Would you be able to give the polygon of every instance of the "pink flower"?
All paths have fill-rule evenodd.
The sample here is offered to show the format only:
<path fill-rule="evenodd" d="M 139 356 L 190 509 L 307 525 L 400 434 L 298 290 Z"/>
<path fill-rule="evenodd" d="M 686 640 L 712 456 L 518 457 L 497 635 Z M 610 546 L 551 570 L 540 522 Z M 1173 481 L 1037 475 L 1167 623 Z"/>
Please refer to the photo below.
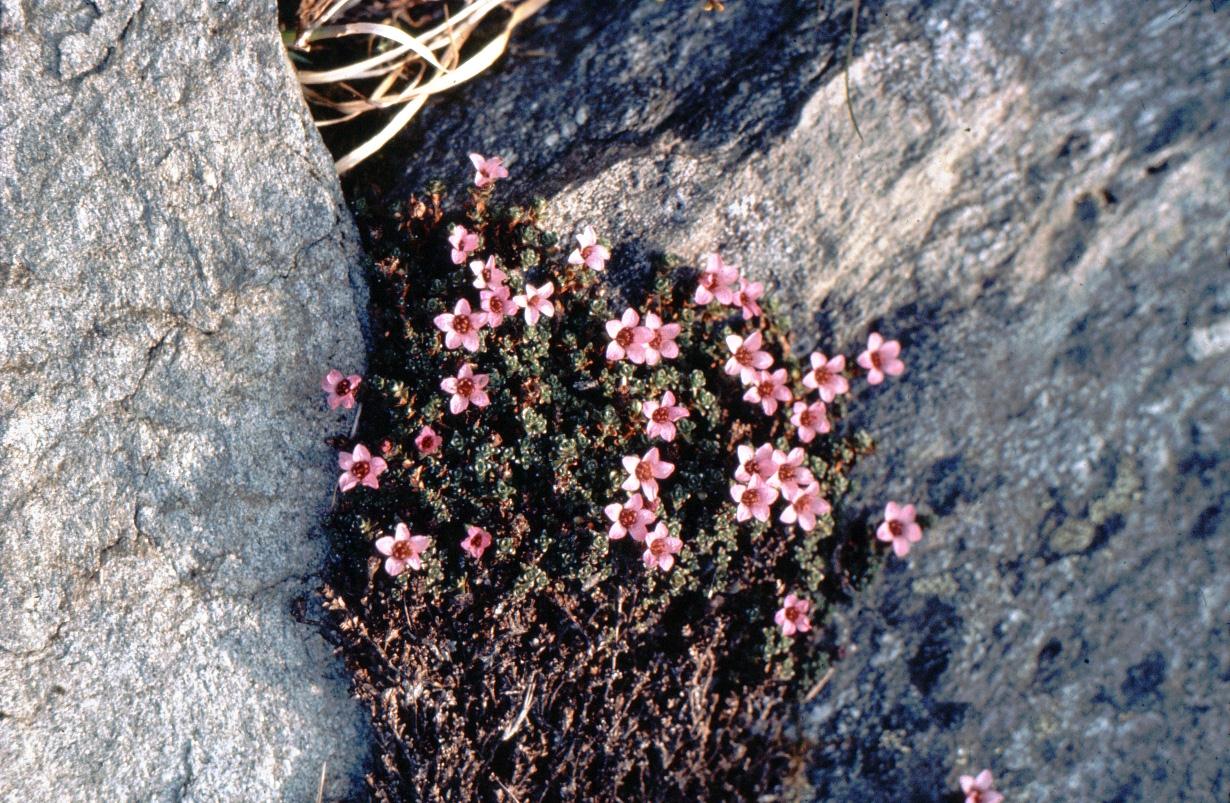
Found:
<path fill-rule="evenodd" d="M 781 627 L 784 636 L 793 636 L 797 632 L 807 632 L 812 628 L 808 615 L 810 604 L 808 600 L 800 598 L 794 594 L 788 594 L 784 599 L 782 608 L 777 611 L 774 618 L 776 624 Z"/>
<path fill-rule="evenodd" d="M 893 550 L 898 557 L 905 557 L 910 550 L 911 544 L 920 541 L 922 534 L 921 528 L 915 521 L 916 512 L 914 504 L 900 506 L 890 500 L 885 507 L 885 520 L 877 529 L 876 536 L 880 541 L 891 542 Z"/>
<path fill-rule="evenodd" d="M 474 260 L 469 263 L 469 268 L 475 276 L 473 287 L 480 289 L 492 289 L 503 286 L 506 279 L 506 274 L 496 266 L 495 257 L 490 255 L 486 261 Z"/>
<path fill-rule="evenodd" d="M 598 244 L 595 229 L 591 226 L 586 226 L 582 233 L 576 236 L 579 247 L 572 252 L 567 260 L 569 264 L 577 265 L 584 264 L 594 271 L 604 271 L 606 261 L 610 258 L 610 252 L 605 246 Z"/>
<path fill-rule="evenodd" d="M 873 332 L 869 336 L 866 350 L 859 355 L 857 359 L 858 364 L 868 371 L 867 382 L 872 385 L 877 385 L 884 381 L 885 376 L 897 376 L 903 373 L 906 365 L 898 358 L 901 348 L 900 344 L 897 340 L 885 341 L 878 332 Z"/>
<path fill-rule="evenodd" d="M 338 459 L 339 467 L 344 471 L 339 478 L 339 488 L 346 493 L 361 484 L 373 489 L 379 489 L 378 476 L 387 470 L 387 463 L 383 458 L 372 456 L 369 450 L 362 444 L 356 444 L 352 452 L 340 452 Z"/>
<path fill-rule="evenodd" d="M 420 555 L 431 546 L 431 538 L 421 535 L 411 535 L 408 526 L 400 522 L 395 528 L 395 536 L 385 536 L 377 540 L 375 544 L 377 550 L 387 557 L 384 564 L 385 571 L 391 576 L 397 576 L 408 566 L 414 570 L 421 570 L 422 566 Z"/>
<path fill-rule="evenodd" d="M 635 309 L 627 308 L 620 319 L 613 319 L 606 322 L 605 328 L 611 340 L 606 349 L 606 359 L 611 362 L 626 358 L 638 364 L 645 362 L 645 345 L 649 337 L 648 330 L 639 326 L 640 317 Z"/>
<path fill-rule="evenodd" d="M 788 454 L 778 450 L 774 450 L 772 458 L 775 468 L 774 474 L 768 479 L 768 484 L 782 491 L 788 498 L 792 498 L 804 486 L 814 485 L 816 481 L 810 470 L 802 465 L 806 456 L 802 447 L 795 447 Z"/>
<path fill-rule="evenodd" d="M 428 455 L 436 453 L 442 445 L 442 439 L 430 425 L 423 427 L 419 434 L 415 437 L 415 444 L 420 453 L 424 455 Z"/>
<path fill-rule="evenodd" d="M 724 305 L 732 305 L 734 294 L 732 286 L 738 279 L 738 268 L 726 264 L 718 253 L 713 253 L 706 256 L 707 264 L 700 277 L 694 299 L 696 304 L 707 304 L 715 300 Z"/>
<path fill-rule="evenodd" d="M 486 322 L 486 313 L 472 313 L 468 300 L 462 299 L 456 303 L 453 314 L 445 313 L 434 317 L 434 325 L 445 334 L 445 346 L 450 349 L 462 348 L 475 353 L 479 347 L 479 331 Z"/>
<path fill-rule="evenodd" d="M 459 265 L 464 264 L 468 255 L 478 248 L 478 235 L 467 230 L 464 226 L 456 225 L 452 229 L 449 241 L 451 248 L 451 258 L 453 263 Z"/>
<path fill-rule="evenodd" d="M 822 352 L 817 352 L 810 355 L 811 369 L 803 376 L 803 384 L 810 389 L 818 390 L 821 400 L 827 403 L 831 403 L 837 395 L 846 394 L 849 390 L 849 383 L 843 375 L 845 368 L 845 355 L 838 355 L 828 359 Z"/>
<path fill-rule="evenodd" d="M 993 788 L 994 784 L 992 774 L 989 769 L 984 769 L 976 777 L 967 775 L 960 776 L 960 784 L 962 792 L 965 796 L 965 803 L 1002 803 L 1004 796 Z"/>
<path fill-rule="evenodd" d="M 467 535 L 461 542 L 462 549 L 476 560 L 481 559 L 484 552 L 491 544 L 493 539 L 491 534 L 483 528 L 469 524 L 466 528 Z"/>
<path fill-rule="evenodd" d="M 806 531 L 810 532 L 815 526 L 817 517 L 831 512 L 831 505 L 820 496 L 818 485 L 809 485 L 805 487 L 800 487 L 792 497 L 788 496 L 788 505 L 780 515 L 779 520 L 784 523 L 791 524 L 796 523 Z"/>
<path fill-rule="evenodd" d="M 648 365 L 657 365 L 662 358 L 672 359 L 678 356 L 679 348 L 675 341 L 681 330 L 680 325 L 676 323 L 664 324 L 658 315 L 648 312 L 645 317 L 645 325 L 643 329 L 646 334 L 646 339 L 644 347 L 644 362 Z"/>
<path fill-rule="evenodd" d="M 824 402 L 818 401 L 809 405 L 803 401 L 794 403 L 791 421 L 797 429 L 799 440 L 804 443 L 810 443 L 817 434 L 829 433 L 831 425 L 827 417 L 827 410 Z"/>
<path fill-rule="evenodd" d="M 642 405 L 642 411 L 648 420 L 646 431 L 650 438 L 658 437 L 667 442 L 673 441 L 676 433 L 675 422 L 690 415 L 689 411 L 684 407 L 676 404 L 675 395 L 669 390 L 664 392 L 660 402 L 651 400 L 646 402 Z"/>
<path fill-rule="evenodd" d="M 444 379 L 441 383 L 441 389 L 453 395 L 450 401 L 450 411 L 454 414 L 460 414 L 471 404 L 479 408 L 488 406 L 489 398 L 485 390 L 489 380 L 489 374 L 474 374 L 472 366 L 467 362 L 461 368 L 456 376 Z"/>
<path fill-rule="evenodd" d="M 773 365 L 773 357 L 767 352 L 762 350 L 762 334 L 757 330 L 746 338 L 731 334 L 726 337 L 726 343 L 732 355 L 725 365 L 725 373 L 729 375 L 739 375 L 743 383 L 748 384 L 755 380 L 757 372 L 766 370 Z"/>
<path fill-rule="evenodd" d="M 741 279 L 739 287 L 732 300 L 732 304 L 741 308 L 744 320 L 749 320 L 760 315 L 762 311 L 757 301 L 763 294 L 763 284 L 759 282 L 748 283 L 745 279 Z"/>
<path fill-rule="evenodd" d="M 667 571 L 671 569 L 675 561 L 674 555 L 680 552 L 682 545 L 681 539 L 671 536 L 664 523 L 658 522 L 654 530 L 645 537 L 645 550 L 643 554 L 643 561 L 647 568 L 657 568 L 663 571 Z"/>
<path fill-rule="evenodd" d="M 496 328 L 501 325 L 506 314 L 515 314 L 515 309 L 512 302 L 509 289 L 502 284 L 495 286 L 491 289 L 480 290 L 481 307 L 486 315 L 486 324 L 492 328 Z"/>
<path fill-rule="evenodd" d="M 524 308 L 524 314 L 527 325 L 535 325 L 538 321 L 541 314 L 549 318 L 554 316 L 554 304 L 549 300 L 554 290 L 553 282 L 549 281 L 545 284 L 537 287 L 526 282 L 526 294 L 514 296 L 513 301 L 518 306 Z"/>
<path fill-rule="evenodd" d="M 672 474 L 675 468 L 674 464 L 660 460 L 658 447 L 653 447 L 641 457 L 628 456 L 622 457 L 622 463 L 629 475 L 621 487 L 625 490 L 631 492 L 639 490 L 647 501 L 654 502 L 658 496 L 658 480 L 667 478 Z"/>
<path fill-rule="evenodd" d="M 769 506 L 778 498 L 778 492 L 775 488 L 771 487 L 758 475 L 753 475 L 746 485 L 734 484 L 731 488 L 731 496 L 737 504 L 736 518 L 740 523 L 753 517 L 762 522 L 767 521 L 769 517 Z"/>
<path fill-rule="evenodd" d="M 775 414 L 780 403 L 790 403 L 793 398 L 792 393 L 787 384 L 787 370 L 783 368 L 773 372 L 760 371 L 755 374 L 754 380 L 743 396 L 744 400 L 754 403 L 760 403 L 765 414 L 770 416 Z"/>
<path fill-rule="evenodd" d="M 630 534 L 634 541 L 644 541 L 647 533 L 647 526 L 654 521 L 656 515 L 652 509 L 646 507 L 642 496 L 638 493 L 630 496 L 627 502 L 610 504 L 604 508 L 604 513 L 613 523 L 608 533 L 608 538 L 612 540 L 619 540 Z"/>
<path fill-rule="evenodd" d="M 322 380 L 322 389 L 327 393 L 327 399 L 330 409 L 336 409 L 339 405 L 350 410 L 356 402 L 356 391 L 363 378 L 358 375 L 343 376 L 341 372 L 335 369 L 331 369 Z"/>
<path fill-rule="evenodd" d="M 504 165 L 501 157 L 485 158 L 477 153 L 470 153 L 469 157 L 476 169 L 474 183 L 477 188 L 484 188 L 493 184 L 496 180 L 508 177 L 508 172 Z"/>
<path fill-rule="evenodd" d="M 744 444 L 737 447 L 739 465 L 735 472 L 735 479 L 741 483 L 748 483 L 753 476 L 757 476 L 766 481 L 777 472 L 777 466 L 773 459 L 774 448 L 766 442 L 753 450 L 752 446 Z"/>

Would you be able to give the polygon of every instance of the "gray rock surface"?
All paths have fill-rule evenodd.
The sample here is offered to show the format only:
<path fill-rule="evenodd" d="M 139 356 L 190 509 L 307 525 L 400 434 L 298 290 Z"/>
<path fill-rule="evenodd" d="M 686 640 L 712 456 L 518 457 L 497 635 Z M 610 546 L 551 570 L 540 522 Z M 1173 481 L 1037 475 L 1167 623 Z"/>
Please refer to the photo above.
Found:
<path fill-rule="evenodd" d="M 348 698 L 346 679 L 316 629 L 291 610 L 314 582 L 325 548 L 313 530 L 317 512 L 329 504 L 333 476 L 323 436 L 349 426 L 324 408 L 318 382 L 326 366 L 360 367 L 361 255 L 326 154 L 313 133 L 279 44 L 272 3 L 2 2 L 0 12 L 0 523 L 0 800 L 313 800 L 325 764 L 332 794 L 345 794 L 366 751 L 365 717 Z"/>
<path fill-rule="evenodd" d="M 841 75 L 851 4 L 730 0 L 723 15 L 705 15 L 690 3 L 556 1 L 521 38 L 513 57 L 449 101 L 433 104 L 399 145 L 353 178 L 356 194 L 401 196 L 442 172 L 453 183 L 467 179 L 466 149 L 507 156 L 518 191 L 546 193 L 555 221 L 569 230 L 587 220 L 617 245 L 614 266 L 635 273 L 653 250 L 697 254 L 714 247 L 766 280 L 794 317 L 800 346 L 855 353 L 871 327 L 903 339 L 909 371 L 899 382 L 859 391 L 852 415 L 878 437 L 881 451 L 864 465 L 844 520 L 872 524 L 885 499 L 918 500 L 929 519 L 925 541 L 904 561 L 891 560 L 866 593 L 836 616 L 832 637 L 850 652 L 808 713 L 808 733 L 819 744 L 813 778 L 819 800 L 951 800 L 958 774 L 991 766 L 1010 800 L 1213 801 L 1230 797 L 1230 303 L 1230 9 L 1223 3 L 1071 0 L 1029 5 L 981 0 L 866 2 L 850 77 L 862 141 L 847 118 Z"/>

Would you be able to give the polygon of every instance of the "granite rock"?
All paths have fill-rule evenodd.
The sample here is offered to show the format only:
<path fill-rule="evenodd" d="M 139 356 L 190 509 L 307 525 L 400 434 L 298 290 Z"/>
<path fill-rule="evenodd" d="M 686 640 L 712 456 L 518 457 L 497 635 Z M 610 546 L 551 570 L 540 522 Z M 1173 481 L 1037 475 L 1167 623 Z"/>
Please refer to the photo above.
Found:
<path fill-rule="evenodd" d="M 843 527 L 873 526 L 885 500 L 918 501 L 926 518 L 926 538 L 905 560 L 890 559 L 869 587 L 835 617 L 830 636 L 849 653 L 806 714 L 806 730 L 818 745 L 812 777 L 819 800 L 950 800 L 959 774 L 991 766 L 1010 800 L 1225 800 L 1230 793 L 1230 616 L 1230 226 L 1230 130 L 1230 11 L 1223 3 L 1066 0 L 1034 6 L 979 0 L 864 2 L 849 81 L 861 139 L 848 117 L 842 75 L 852 4 L 731 0 L 721 15 L 685 3 L 557 1 L 525 30 L 501 67 L 427 110 L 398 144 L 351 179 L 355 196 L 389 203 L 440 176 L 455 185 L 468 179 L 467 149 L 506 156 L 515 192 L 545 194 L 551 220 L 569 234 L 588 221 L 616 245 L 612 273 L 636 277 L 651 254 L 667 250 L 695 257 L 714 247 L 768 284 L 794 320 L 799 348 L 856 353 L 869 329 L 902 339 L 909 370 L 901 380 L 857 391 L 852 417 L 878 437 L 879 453 L 859 468 L 856 491 L 841 513 Z"/>
<path fill-rule="evenodd" d="M 278 39 L 275 8 L 268 3 L 3 2 L 0 9 L 0 522 L 0 798 L 38 800 L 313 800 L 323 768 L 331 795 L 347 794 L 365 756 L 366 724 L 305 600 L 326 549 L 315 522 L 330 502 L 332 454 L 321 438 L 350 424 L 324 407 L 318 381 L 328 366 L 361 368 L 362 256 L 327 156 L 307 116 Z"/>

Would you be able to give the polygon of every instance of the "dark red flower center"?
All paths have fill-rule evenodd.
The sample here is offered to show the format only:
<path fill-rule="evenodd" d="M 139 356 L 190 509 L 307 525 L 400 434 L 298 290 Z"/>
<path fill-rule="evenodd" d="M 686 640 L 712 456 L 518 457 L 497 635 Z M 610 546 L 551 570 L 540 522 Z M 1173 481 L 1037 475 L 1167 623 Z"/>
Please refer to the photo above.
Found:
<path fill-rule="evenodd" d="M 829 382 L 833 376 L 826 366 L 822 365 L 814 369 L 813 374 L 814 378 L 818 385 L 822 386 Z"/>
<path fill-rule="evenodd" d="M 773 396 L 775 385 L 771 380 L 764 380 L 758 384 L 758 389 L 759 395 L 763 398 L 769 398 Z"/>
<path fill-rule="evenodd" d="M 348 379 L 342 379 L 337 382 L 335 389 L 335 393 L 339 396 L 346 396 L 351 392 L 352 388 Z"/>
<path fill-rule="evenodd" d="M 793 622 L 797 620 L 800 614 L 796 607 L 790 606 L 785 609 L 784 615 L 787 620 Z"/>
<path fill-rule="evenodd" d="M 793 480 L 796 474 L 796 467 L 792 465 L 782 465 L 778 467 L 777 472 L 780 481 L 787 482 Z"/>
<path fill-rule="evenodd" d="M 474 381 L 470 378 L 459 378 L 456 385 L 457 391 L 457 395 L 468 398 L 474 392 Z"/>
<path fill-rule="evenodd" d="M 636 524 L 638 517 L 637 511 L 629 508 L 624 508 L 619 515 L 619 522 L 624 528 L 629 528 Z"/>
<path fill-rule="evenodd" d="M 758 503 L 760 494 L 755 488 L 748 488 L 742 493 L 741 500 L 744 505 L 748 507 L 754 507 Z"/>
<path fill-rule="evenodd" d="M 890 534 L 894 537 L 901 537 L 904 531 L 902 523 L 896 520 L 888 521 L 888 527 Z"/>
<path fill-rule="evenodd" d="M 618 332 L 615 338 L 616 343 L 622 347 L 625 348 L 632 344 L 634 335 L 632 329 L 625 327 Z"/>
<path fill-rule="evenodd" d="M 736 351 L 734 355 L 736 362 L 742 365 L 751 367 L 752 358 L 750 353 L 746 347 L 740 346 Z"/>
<path fill-rule="evenodd" d="M 652 414 L 652 419 L 655 423 L 662 424 L 669 422 L 669 410 L 665 407 L 658 407 Z"/>
<path fill-rule="evenodd" d="M 810 410 L 804 408 L 799 415 L 799 426 L 810 428 L 813 420 Z"/>
<path fill-rule="evenodd" d="M 652 473 L 650 465 L 646 461 L 642 461 L 636 466 L 635 473 L 636 478 L 642 482 L 649 482 L 652 478 Z"/>
<path fill-rule="evenodd" d="M 407 560 L 412 556 L 413 552 L 410 542 L 407 540 L 395 540 L 391 548 L 392 557 L 398 560 Z"/>
<path fill-rule="evenodd" d="M 869 359 L 873 367 L 878 370 L 882 368 L 882 359 L 879 351 L 872 351 L 870 354 Z"/>
<path fill-rule="evenodd" d="M 361 480 L 367 476 L 370 470 L 370 465 L 368 461 L 353 462 L 350 472 L 353 476 L 360 480 Z"/>
<path fill-rule="evenodd" d="M 456 315 L 453 320 L 453 330 L 459 334 L 465 334 L 471 331 L 471 323 L 469 317 L 464 315 Z"/>
<path fill-rule="evenodd" d="M 490 296 L 488 303 L 488 307 L 489 311 L 498 315 L 503 313 L 504 309 L 502 297 L 497 296 Z"/>
<path fill-rule="evenodd" d="M 652 555 L 659 557 L 669 552 L 666 538 L 657 538 L 649 544 L 649 548 Z"/>

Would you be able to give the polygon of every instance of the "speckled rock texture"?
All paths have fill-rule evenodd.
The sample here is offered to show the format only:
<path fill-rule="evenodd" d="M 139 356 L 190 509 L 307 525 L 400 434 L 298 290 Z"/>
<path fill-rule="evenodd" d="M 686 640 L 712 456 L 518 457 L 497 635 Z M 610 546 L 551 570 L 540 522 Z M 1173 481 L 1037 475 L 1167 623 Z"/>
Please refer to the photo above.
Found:
<path fill-rule="evenodd" d="M 330 795 L 346 793 L 364 753 L 366 725 L 336 662 L 299 601 L 312 587 L 326 547 L 313 529 L 332 492 L 331 454 L 321 436 L 348 426 L 324 408 L 318 382 L 326 366 L 361 367 L 361 255 L 326 154 L 306 117 L 280 46 L 272 3 L 15 2 L 0 2 L 0 571 L 0 800 L 312 800 L 325 764 Z"/>
<path fill-rule="evenodd" d="M 729 0 L 725 14 L 705 14 L 689 3 L 556 1 L 526 31 L 502 67 L 427 111 L 395 149 L 356 174 L 352 189 L 359 197 L 401 197 L 435 175 L 456 183 L 467 179 L 466 149 L 507 156 L 518 188 L 547 195 L 553 219 L 567 231 L 589 221 L 616 244 L 614 271 L 635 274 L 653 251 L 697 255 L 714 247 L 767 282 L 793 314 L 799 346 L 854 353 L 873 327 L 904 340 L 908 371 L 902 379 L 857 395 L 853 416 L 877 436 L 881 451 L 860 468 L 858 492 L 841 515 L 848 526 L 873 525 L 885 499 L 917 500 L 929 520 L 924 542 L 902 562 L 891 558 L 869 588 L 835 618 L 830 636 L 849 653 L 807 714 L 807 734 L 817 745 L 813 779 L 818 800 L 952 800 L 958 774 L 990 766 L 1013 801 L 1214 801 L 1230 797 L 1230 300 L 1230 8 L 1219 2 L 1124 3 L 1119 0 L 864 2 L 850 81 L 861 141 L 846 114 L 842 74 L 851 4 Z"/>

